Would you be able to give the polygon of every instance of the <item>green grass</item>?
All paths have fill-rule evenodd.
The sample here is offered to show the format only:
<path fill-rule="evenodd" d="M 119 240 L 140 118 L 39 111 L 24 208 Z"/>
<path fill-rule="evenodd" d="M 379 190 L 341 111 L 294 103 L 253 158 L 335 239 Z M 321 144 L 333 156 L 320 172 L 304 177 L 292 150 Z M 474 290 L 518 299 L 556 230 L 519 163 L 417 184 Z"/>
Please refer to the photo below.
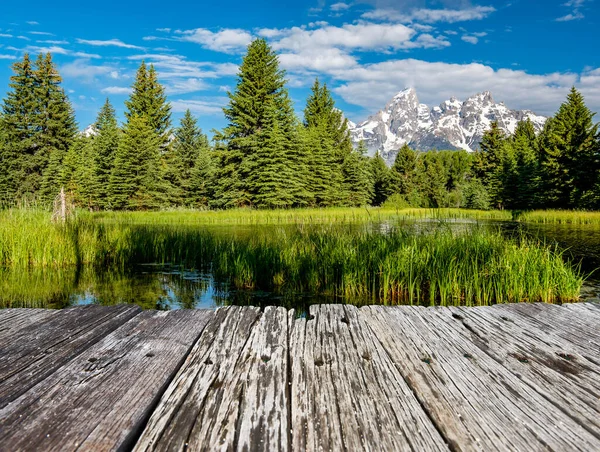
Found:
<path fill-rule="evenodd" d="M 600 225 L 600 212 L 582 211 L 550 210 L 539 210 L 541 211 L 523 212 L 518 218 L 519 221 L 527 223 L 560 224 L 585 225 Z"/>
<path fill-rule="evenodd" d="M 298 293 L 318 294 L 353 303 L 406 303 L 438 305 L 479 305 L 523 301 L 561 302 L 577 300 L 583 279 L 578 269 L 565 262 L 560 252 L 543 244 L 524 238 L 511 239 L 475 226 L 454 232 L 443 225 L 423 233 L 405 228 L 393 227 L 385 233 L 378 232 L 356 220 L 365 218 L 359 209 L 334 209 L 319 211 L 276 211 L 272 212 L 238 211 L 230 212 L 231 218 L 220 212 L 186 212 L 82 214 L 66 225 L 51 224 L 47 212 L 7 211 L 0 216 L 0 265 L 13 269 L 48 268 L 88 265 L 120 271 L 138 263 L 171 263 L 209 271 L 220 281 L 227 281 L 234 289 L 274 291 L 283 294 Z M 426 218 L 431 218 L 431 212 L 418 210 L 403 213 Z M 226 219 L 237 227 L 218 226 Z M 453 211 L 455 218 L 462 218 L 463 211 Z"/>
<path fill-rule="evenodd" d="M 292 224 L 306 224 L 357 223 L 379 221 L 394 219 L 462 219 L 485 220 L 511 220 L 511 213 L 504 211 L 482 211 L 462 209 L 420 209 L 414 208 L 395 210 L 370 207 L 366 208 L 342 208 L 265 210 L 243 209 L 221 211 L 173 210 L 158 212 L 111 212 L 94 214 L 94 218 L 104 223 L 153 224 L 165 224 L 169 225 L 178 224 L 216 225 L 222 224 L 241 225 Z"/>

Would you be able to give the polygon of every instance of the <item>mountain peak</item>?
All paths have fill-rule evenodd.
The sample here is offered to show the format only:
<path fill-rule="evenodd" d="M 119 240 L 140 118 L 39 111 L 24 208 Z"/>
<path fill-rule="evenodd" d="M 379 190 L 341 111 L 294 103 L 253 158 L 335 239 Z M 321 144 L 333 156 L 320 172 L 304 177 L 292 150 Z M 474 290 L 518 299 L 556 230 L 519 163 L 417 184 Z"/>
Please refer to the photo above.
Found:
<path fill-rule="evenodd" d="M 419 103 L 415 88 L 406 88 L 394 96 L 384 109 L 350 129 L 354 143 L 364 140 L 371 155 L 379 151 L 388 164 L 392 164 L 399 148 L 404 144 L 409 144 L 412 148 L 424 151 L 435 149 L 463 149 L 470 151 L 478 149 L 483 134 L 493 121 L 498 121 L 505 133 L 512 134 L 520 120 L 531 119 L 537 132 L 541 130 L 547 118 L 539 116 L 528 110 L 511 110 L 503 104 L 495 103 L 491 91 L 486 91 L 473 95 L 463 102 L 454 97 L 431 109 L 427 105 Z"/>

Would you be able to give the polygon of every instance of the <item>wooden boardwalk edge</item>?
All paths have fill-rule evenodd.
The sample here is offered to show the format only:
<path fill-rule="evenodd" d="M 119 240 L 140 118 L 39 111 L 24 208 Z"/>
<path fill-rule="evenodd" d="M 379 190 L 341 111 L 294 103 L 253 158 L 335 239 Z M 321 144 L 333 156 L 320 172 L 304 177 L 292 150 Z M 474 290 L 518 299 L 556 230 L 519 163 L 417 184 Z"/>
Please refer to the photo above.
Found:
<path fill-rule="evenodd" d="M 0 309 L 0 442 L 6 450 L 306 450 L 600 450 L 600 309 L 598 304 L 583 303 L 565 306 L 526 304 L 471 308 L 442 308 L 329 305 L 313 305 L 307 318 L 281 308 L 226 307 L 211 311 L 142 312 L 132 306 L 75 308 L 62 311 Z"/>

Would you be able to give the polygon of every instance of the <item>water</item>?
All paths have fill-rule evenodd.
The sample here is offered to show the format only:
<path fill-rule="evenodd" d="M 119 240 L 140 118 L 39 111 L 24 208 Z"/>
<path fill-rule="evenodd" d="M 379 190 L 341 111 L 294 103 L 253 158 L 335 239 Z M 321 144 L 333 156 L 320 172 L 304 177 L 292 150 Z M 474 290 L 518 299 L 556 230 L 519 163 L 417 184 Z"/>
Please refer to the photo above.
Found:
<path fill-rule="evenodd" d="M 112 305 L 124 303 L 134 303 L 145 309 L 212 309 L 227 304 L 260 306 L 279 305 L 305 312 L 309 304 L 338 302 L 343 300 L 298 293 L 286 294 L 252 291 L 232 290 L 227 281 L 217 281 L 208 270 L 189 269 L 173 263 L 164 265 L 139 265 L 122 272 L 106 271 L 84 267 L 80 269 L 73 268 L 20 271 L 0 270 L 0 307 L 35 307 L 59 309 L 71 306 L 93 304 Z M 565 257 L 581 265 L 584 272 L 591 275 L 584 291 L 585 296 L 597 296 L 599 291 L 600 272 L 595 272 L 600 266 L 600 226 L 532 225 L 461 220 L 444 222 L 434 221 L 402 223 L 402 227 L 421 229 L 436 227 L 446 227 L 456 230 L 471 228 L 477 225 L 501 230 L 508 234 L 524 232 L 552 244 L 565 251 Z M 240 234 L 253 233 L 253 227 L 230 227 L 229 233 Z M 369 225 L 384 234 L 394 225 L 386 222 Z"/>

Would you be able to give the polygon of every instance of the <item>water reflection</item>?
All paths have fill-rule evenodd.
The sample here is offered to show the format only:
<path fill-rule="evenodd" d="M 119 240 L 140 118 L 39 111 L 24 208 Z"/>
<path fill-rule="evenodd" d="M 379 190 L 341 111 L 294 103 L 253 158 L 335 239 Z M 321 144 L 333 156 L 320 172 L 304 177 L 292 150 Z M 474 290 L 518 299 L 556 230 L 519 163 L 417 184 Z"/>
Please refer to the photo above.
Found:
<path fill-rule="evenodd" d="M 261 306 L 279 305 L 305 312 L 309 304 L 339 302 L 343 300 L 296 293 L 277 293 L 231 290 L 226 281 L 217 281 L 209 271 L 184 268 L 177 265 L 149 265 L 137 265 L 125 271 L 105 271 L 88 267 L 59 269 L 38 269 L 29 271 L 0 269 L 0 308 L 11 307 L 30 307 L 58 309 L 78 305 L 92 304 L 111 305 L 126 303 L 136 304 L 145 309 L 157 309 L 161 310 L 202 308 L 209 309 L 228 304 Z M 507 235 L 529 234 L 551 244 L 556 244 L 565 251 L 565 257 L 581 264 L 585 273 L 591 273 L 600 267 L 600 226 L 536 225 L 525 225 L 507 222 L 445 221 L 406 222 L 398 223 L 388 222 L 372 223 L 369 227 L 378 232 L 385 234 L 395 227 L 424 231 L 434 228 L 449 228 L 453 230 L 462 230 L 474 227 L 483 227 L 502 230 Z M 224 232 L 241 235 L 256 233 L 256 227 L 231 228 Z M 590 280 L 600 282 L 600 272 L 595 272 Z"/>

